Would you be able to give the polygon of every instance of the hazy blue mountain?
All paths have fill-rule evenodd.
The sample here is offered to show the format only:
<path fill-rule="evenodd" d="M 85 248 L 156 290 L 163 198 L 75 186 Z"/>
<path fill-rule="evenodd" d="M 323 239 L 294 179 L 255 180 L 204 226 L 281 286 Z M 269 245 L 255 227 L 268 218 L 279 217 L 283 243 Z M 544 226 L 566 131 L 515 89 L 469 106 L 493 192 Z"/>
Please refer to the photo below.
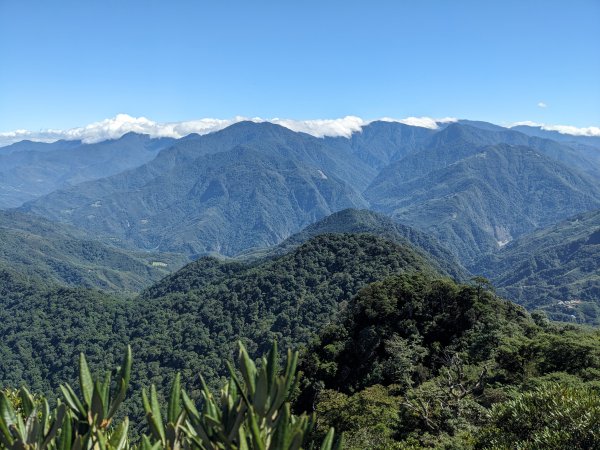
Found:
<path fill-rule="evenodd" d="M 326 146 L 322 140 L 272 124 L 244 122 L 206 136 L 191 136 L 162 151 L 154 160 L 138 168 L 110 177 L 61 190 L 25 205 L 23 209 L 112 238 L 118 243 L 148 250 L 173 251 L 194 255 L 214 252 L 231 255 L 252 247 L 277 244 L 295 232 L 332 212 L 350 207 L 366 207 L 366 202 L 352 186 L 365 185 L 365 164 L 344 150 Z"/>
<path fill-rule="evenodd" d="M 521 132 L 528 135 L 546 139 L 550 139 L 563 144 L 567 145 L 572 148 L 589 163 L 589 168 L 579 167 L 595 176 L 599 176 L 600 158 L 600 136 L 576 136 L 567 134 L 563 134 L 556 131 L 543 130 L 541 127 L 517 126 L 510 129 Z"/>
<path fill-rule="evenodd" d="M 502 295 L 529 308 L 543 307 L 553 318 L 562 320 L 577 319 L 600 325 L 600 209 L 590 212 L 578 215 L 551 227 L 538 230 L 510 243 L 497 252 L 482 258 L 475 262 L 471 268 L 476 273 L 481 273 L 491 279 Z"/>
<path fill-rule="evenodd" d="M 585 153 L 570 145 L 532 136 L 484 122 L 464 121 L 441 125 L 439 131 L 382 121 L 371 123 L 349 138 L 317 138 L 268 123 L 242 122 L 206 136 L 191 135 L 175 142 L 146 164 L 108 177 L 60 189 L 44 197 L 27 203 L 23 209 L 111 238 L 116 244 L 147 250 L 173 251 L 193 255 L 216 253 L 230 256 L 253 248 L 275 245 L 317 220 L 342 209 L 368 206 L 398 218 L 404 223 L 434 233 L 466 262 L 540 226 L 550 225 L 570 215 L 596 208 L 598 197 L 597 179 L 600 169 Z M 520 151 L 507 150 L 506 158 L 496 152 L 488 159 L 481 158 L 486 148 L 497 143 L 522 146 Z M 559 192 L 556 203 L 546 199 Z M 455 212 L 460 218 L 446 222 Z M 527 214 L 527 203 L 536 211 Z M 541 172 L 534 176 L 528 170 Z"/>
<path fill-rule="evenodd" d="M 351 152 L 374 169 L 379 170 L 393 162 L 398 160 L 405 156 L 422 148 L 425 143 L 436 131 L 427 128 L 411 126 L 395 122 L 375 121 L 363 127 L 361 132 L 353 133 L 350 138 L 338 137 L 328 137 L 324 139 L 328 145 L 341 148 Z"/>
<path fill-rule="evenodd" d="M 474 152 L 466 142 L 457 141 L 450 151 L 464 155 L 461 159 L 448 157 L 440 163 L 438 156 L 451 147 L 434 147 L 432 152 L 420 152 L 421 160 L 413 159 L 414 167 L 422 170 L 420 176 L 412 176 L 410 171 L 404 171 L 398 166 L 395 171 L 385 169 L 365 193 L 373 208 L 391 215 L 401 222 L 431 233 L 458 255 L 463 263 L 467 262 L 537 228 L 548 226 L 577 213 L 594 209 L 600 205 L 600 185 L 585 175 L 528 147 L 501 145 L 483 147 Z M 456 128 L 453 132 L 463 131 Z"/>
<path fill-rule="evenodd" d="M 16 207 L 25 202 L 49 193 L 57 189 L 108 176 L 139 166 L 153 159 L 161 149 L 167 147 L 175 141 L 170 138 L 153 139 L 146 135 L 128 133 L 119 139 L 109 140 L 94 144 L 82 144 L 78 141 L 61 141 L 51 144 L 28 142 L 21 142 L 1 149 L 0 156 L 0 208 Z M 3 154 L 12 148 L 12 152 Z"/>
<path fill-rule="evenodd" d="M 114 291 L 139 291 L 186 263 L 186 258 L 180 255 L 166 254 L 136 253 L 118 249 L 86 237 L 85 233 L 66 225 L 58 224 L 36 216 L 12 211 L 0 211 L 0 267 L 7 268 L 24 275 L 63 285 L 91 287 Z"/>
<path fill-rule="evenodd" d="M 310 239 L 323 234 L 349 234 L 365 233 L 378 236 L 400 245 L 410 246 L 426 260 L 428 264 L 442 274 L 449 275 L 459 280 L 467 280 L 470 274 L 461 265 L 456 256 L 431 236 L 411 227 L 403 225 L 382 214 L 367 210 L 345 209 L 324 218 L 288 238 L 279 245 L 263 249 L 256 249 L 250 250 L 237 257 L 242 259 L 271 258 L 288 253 Z"/>
<path fill-rule="evenodd" d="M 74 148 L 83 144 L 80 140 L 59 140 L 51 143 L 37 142 L 29 140 L 23 140 L 10 145 L 1 147 L 0 148 L 0 155 L 5 155 L 20 151 L 45 152 Z"/>
<path fill-rule="evenodd" d="M 464 119 L 459 119 L 457 123 L 485 130 L 492 131 L 497 131 L 501 132 L 507 130 L 507 128 L 498 125 L 483 121 L 470 120 Z M 450 125 L 454 122 L 446 122 L 445 127 Z"/>
<path fill-rule="evenodd" d="M 479 152 L 481 148 L 491 145 L 502 144 L 518 145 L 529 147 L 553 159 L 594 176 L 600 176 L 600 166 L 572 147 L 546 139 L 531 137 L 519 132 L 495 126 L 491 129 L 466 125 L 462 123 L 452 123 L 433 135 L 423 144 L 421 150 L 410 154 L 384 168 L 370 185 L 367 192 L 375 190 L 383 183 L 393 182 L 402 182 L 420 177 L 434 170 L 440 169 Z"/>

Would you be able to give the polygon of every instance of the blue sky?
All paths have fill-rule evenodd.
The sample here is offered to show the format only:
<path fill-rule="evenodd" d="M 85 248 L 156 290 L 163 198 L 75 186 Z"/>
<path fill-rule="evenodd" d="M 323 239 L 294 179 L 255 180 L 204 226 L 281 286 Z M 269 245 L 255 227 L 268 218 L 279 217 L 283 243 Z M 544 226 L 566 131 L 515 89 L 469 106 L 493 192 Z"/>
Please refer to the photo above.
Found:
<path fill-rule="evenodd" d="M 502 124 L 527 120 L 550 124 L 600 127 L 600 1 L 590 1 L 352 1 L 124 1 L 50 1 L 0 0 L 0 131 L 75 127 L 124 113 L 163 122 L 195 119 L 205 117 L 230 118 L 237 115 L 302 119 L 331 118 L 353 115 L 365 118 L 419 116 L 473 118 Z"/>

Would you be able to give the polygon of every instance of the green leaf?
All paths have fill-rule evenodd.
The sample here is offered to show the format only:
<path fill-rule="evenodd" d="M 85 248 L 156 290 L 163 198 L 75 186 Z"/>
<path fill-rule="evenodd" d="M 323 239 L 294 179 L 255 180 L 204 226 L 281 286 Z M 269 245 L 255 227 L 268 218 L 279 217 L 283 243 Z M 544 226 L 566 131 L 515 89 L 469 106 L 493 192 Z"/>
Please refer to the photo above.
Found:
<path fill-rule="evenodd" d="M 278 353 L 277 341 L 274 341 L 271 349 L 268 355 L 267 371 L 268 375 L 268 386 L 270 387 L 273 385 L 277 372 L 279 368 Z"/>
<path fill-rule="evenodd" d="M 64 421 L 65 417 L 67 418 L 70 434 L 70 417 L 64 404 L 59 404 L 55 418 L 51 428 L 48 431 L 46 435 L 43 443 L 41 448 L 46 448 L 49 444 L 52 439 L 54 439 L 57 434 L 60 427 L 63 426 L 64 428 Z M 69 438 L 69 446 L 70 444 L 70 436 Z"/>
<path fill-rule="evenodd" d="M 81 391 L 86 405 L 91 405 L 92 398 L 93 392 L 93 382 L 91 374 L 85 357 L 83 353 L 80 353 L 79 370 L 79 378 Z"/>
<path fill-rule="evenodd" d="M 102 403 L 104 407 L 104 411 L 106 415 L 108 409 L 110 405 L 110 391 L 111 377 L 111 373 L 108 371 L 106 374 L 105 379 L 102 385 L 101 390 L 101 395 Z"/>
<path fill-rule="evenodd" d="M 109 440 L 109 444 L 112 449 L 117 450 L 122 450 L 125 446 L 127 442 L 127 435 L 128 431 L 129 421 L 126 416 L 123 421 L 114 431 L 111 436 Z"/>
<path fill-rule="evenodd" d="M 181 388 L 180 373 L 177 373 L 172 383 L 171 388 L 168 405 L 167 416 L 167 422 L 175 423 L 181 411 L 180 396 L 181 398 Z"/>
<path fill-rule="evenodd" d="M 117 395 L 111 405 L 107 417 L 109 419 L 113 417 L 121 403 L 124 401 L 128 387 L 130 379 L 132 363 L 132 355 L 131 346 L 128 345 L 126 349 L 123 361 L 120 370 L 119 376 L 120 380 L 119 385 L 119 390 Z"/>
<path fill-rule="evenodd" d="M 26 388 L 22 387 L 19 392 L 19 396 L 21 401 L 21 406 L 25 416 L 29 416 L 35 407 L 34 400 L 32 396 Z"/>
<path fill-rule="evenodd" d="M 258 414 L 260 414 L 263 418 L 266 414 L 268 391 L 268 376 L 267 368 L 264 364 L 260 369 L 260 373 L 257 378 L 256 387 L 256 391 L 254 397 L 254 407 Z"/>
<path fill-rule="evenodd" d="M 196 422 L 200 420 L 200 414 L 194 404 L 189 397 L 185 391 L 181 391 L 182 395 L 182 398 L 185 409 L 188 415 L 193 422 Z"/>
<path fill-rule="evenodd" d="M 256 372 L 256 367 L 254 363 L 250 358 L 244 346 L 240 340 L 239 345 L 240 349 L 239 356 L 240 368 L 243 377 L 247 385 L 247 391 L 249 396 L 253 396 L 255 392 L 256 388 L 255 382 Z"/>
<path fill-rule="evenodd" d="M 61 431 L 58 442 L 57 450 L 71 450 L 72 434 L 71 419 L 70 414 L 66 413 L 64 417 L 62 424 Z"/>
<path fill-rule="evenodd" d="M 297 377 L 295 376 L 298 358 L 298 351 L 292 352 L 288 349 L 288 355 L 286 368 L 285 375 L 286 382 L 285 387 L 285 394 L 289 395 L 291 389 L 293 384 L 297 381 Z"/>
<path fill-rule="evenodd" d="M 147 435 L 143 435 L 142 438 L 141 446 L 141 450 L 150 450 L 152 449 L 152 445 L 148 436 Z"/>
<path fill-rule="evenodd" d="M 162 417 L 160 410 L 160 405 L 158 401 L 156 386 L 152 384 L 150 394 L 150 402 L 152 414 L 157 425 L 162 440 L 164 441 L 165 435 Z"/>
<path fill-rule="evenodd" d="M 265 444 L 263 441 L 257 421 L 256 414 L 250 407 L 248 410 L 248 417 L 250 424 L 250 430 L 253 438 L 254 448 L 258 450 L 265 450 Z"/>
<path fill-rule="evenodd" d="M 74 413 L 78 413 L 85 418 L 87 414 L 86 409 L 85 409 L 69 384 L 59 386 L 67 403 Z"/>
<path fill-rule="evenodd" d="M 132 352 L 131 347 L 129 344 L 126 349 L 120 372 L 120 377 L 125 383 L 126 388 L 129 383 L 130 379 L 132 363 Z"/>
<path fill-rule="evenodd" d="M 120 405 L 124 400 L 126 395 L 127 386 L 125 380 L 122 379 L 120 382 L 120 387 L 119 391 L 117 395 L 111 404 L 109 411 L 106 418 L 112 418 L 115 414 L 117 410 Z"/>
<path fill-rule="evenodd" d="M 91 404 L 91 412 L 92 416 L 96 421 L 97 424 L 101 424 L 104 419 L 104 412 L 105 408 L 102 402 L 102 387 L 100 383 L 96 381 L 93 391 L 92 399 Z"/>
<path fill-rule="evenodd" d="M 321 450 L 332 450 L 334 438 L 334 429 L 330 428 L 321 446 Z"/>
<path fill-rule="evenodd" d="M 0 392 L 0 420 L 8 427 L 17 423 L 17 418 L 14 410 L 11 403 L 3 392 Z"/>

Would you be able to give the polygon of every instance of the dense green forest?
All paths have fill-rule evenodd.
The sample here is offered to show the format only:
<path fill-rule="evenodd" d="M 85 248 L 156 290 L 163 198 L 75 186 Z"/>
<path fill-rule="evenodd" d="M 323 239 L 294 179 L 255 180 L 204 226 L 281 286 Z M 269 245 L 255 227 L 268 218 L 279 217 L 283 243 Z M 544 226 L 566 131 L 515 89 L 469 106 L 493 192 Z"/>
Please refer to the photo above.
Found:
<path fill-rule="evenodd" d="M 88 289 L 60 287 L 6 270 L 0 271 L 0 332 L 4 338 L 0 346 L 0 386 L 14 389 L 23 384 L 55 401 L 60 383 L 77 381 L 78 373 L 74 360 L 84 350 L 94 371 L 115 368 L 124 344 L 130 343 L 137 358 L 130 378 L 135 393 L 153 384 L 159 387 L 157 401 L 164 399 L 177 371 L 182 375 L 182 386 L 193 401 L 200 401 L 206 392 L 197 379 L 200 372 L 212 390 L 223 383 L 227 374 L 223 361 L 233 359 L 240 338 L 254 357 L 267 352 L 273 340 L 300 349 L 302 380 L 292 399 L 296 412 L 316 413 L 317 420 L 306 441 L 321 442 L 332 427 L 346 435 L 344 448 L 514 448 L 593 448 L 599 440 L 595 426 L 600 408 L 600 331 L 553 323 L 540 312 L 531 316 L 520 307 L 497 297 L 483 278 L 463 286 L 439 275 L 419 250 L 367 234 L 329 234 L 314 237 L 285 255 L 251 263 L 202 258 L 144 291 L 137 299 L 123 298 Z M 143 418 L 145 407 L 139 395 L 127 398 L 115 418 L 130 417 L 129 434 L 134 441 L 147 431 Z M 564 432 L 575 427 L 579 432 Z"/>
<path fill-rule="evenodd" d="M 459 280 L 468 280 L 469 272 L 464 269 L 454 254 L 445 247 L 435 238 L 414 228 L 399 223 L 384 215 L 368 210 L 346 209 L 330 215 L 308 226 L 301 231 L 289 237 L 277 246 L 250 250 L 237 255 L 236 259 L 250 260 L 284 255 L 310 239 L 322 234 L 359 233 L 367 233 L 375 235 L 400 245 L 406 245 L 414 247 L 416 251 L 420 252 L 427 263 L 439 272 Z"/>
<path fill-rule="evenodd" d="M 114 363 L 107 354 L 118 354 L 117 347 L 129 342 L 139 359 L 131 378 L 135 389 L 153 383 L 166 388 L 177 369 L 190 384 L 201 370 L 210 385 L 215 386 L 226 373 L 222 360 L 234 356 L 237 340 L 241 339 L 253 355 L 266 352 L 274 339 L 286 347 L 307 343 L 322 325 L 332 321 L 362 287 L 381 278 L 404 271 L 434 272 L 418 251 L 368 234 L 316 236 L 290 253 L 275 259 L 248 265 L 235 262 L 222 262 L 214 258 L 202 258 L 163 280 L 133 299 L 110 296 L 93 290 L 48 286 L 6 270 L 1 272 L 4 279 L 0 293 L 0 333 L 3 337 L 0 347 L 0 383 L 17 386 L 22 382 L 37 391 L 51 395 L 62 380 L 74 380 L 75 374 L 71 361 L 81 350 L 86 352 L 93 367 L 104 370 Z M 142 411 L 138 397 L 125 406 L 137 417 Z M 199 388 L 189 385 L 190 395 L 195 399 L 201 394 Z"/>
<path fill-rule="evenodd" d="M 388 448 L 600 448 L 600 331 L 551 322 L 542 314 L 529 315 L 523 308 L 501 299 L 485 289 L 486 283 L 481 279 L 474 285 L 458 285 L 448 280 L 431 278 L 420 274 L 405 274 L 374 283 L 361 290 L 340 320 L 327 326 L 305 352 L 300 366 L 304 373 L 303 391 L 298 400 L 300 409 L 314 405 L 323 433 L 330 425 L 346 433 L 348 449 Z"/>
<path fill-rule="evenodd" d="M 142 448 L 170 448 L 178 440 L 196 448 L 239 448 L 212 446 L 221 441 L 219 429 L 226 429 L 234 443 L 247 438 L 251 449 L 263 448 L 254 442 L 295 427 L 304 448 L 329 448 L 334 442 L 332 428 L 344 436 L 343 449 L 491 448 L 591 449 L 600 447 L 600 434 L 597 426 L 600 415 L 600 331 L 553 323 L 542 314 L 530 316 L 525 310 L 488 292 L 485 279 L 475 279 L 473 284 L 461 285 L 435 274 L 411 271 L 385 277 L 363 287 L 334 320 L 323 328 L 316 326 L 314 339 L 300 349 L 300 383 L 294 389 L 290 364 L 279 379 L 280 389 L 274 386 L 275 356 L 261 359 L 257 369 L 242 349 L 238 365 L 240 372 L 230 372 L 231 380 L 213 378 L 215 373 L 225 374 L 223 360 L 231 360 L 231 353 L 220 354 L 220 368 L 210 370 L 210 359 L 203 359 L 197 368 L 213 387 L 203 386 L 195 372 L 187 379 L 184 360 L 173 360 L 163 367 L 153 363 L 152 357 L 174 349 L 155 347 L 154 322 L 156 315 L 129 337 L 112 300 L 87 294 L 86 301 L 94 300 L 103 305 L 104 316 L 89 309 L 76 309 L 76 291 L 52 292 L 65 298 L 66 311 L 58 315 L 73 317 L 74 323 L 57 323 L 70 333 L 85 335 L 75 345 L 85 347 L 93 371 L 116 367 L 125 341 L 130 340 L 136 360 L 131 373 L 134 396 L 127 399 L 118 412 L 109 407 L 120 397 L 118 382 L 111 397 L 109 384 L 100 377 L 95 386 L 87 372 L 87 363 L 76 364 L 76 351 L 64 360 L 27 361 L 32 367 L 37 364 L 39 380 L 58 370 L 63 378 L 53 379 L 49 392 L 56 396 L 58 383 L 73 383 L 84 374 L 80 387 L 60 393 L 70 411 L 60 428 L 71 427 L 84 440 L 107 438 L 106 448 L 126 448 L 129 442 L 138 442 Z M 42 400 L 16 393 L 18 376 L 30 376 L 21 370 L 9 383 L 2 374 L 5 393 L 0 398 L 4 412 L 8 400 L 23 414 L 37 417 L 31 406 Z M 258 391 L 263 382 L 278 418 L 273 424 L 261 418 Z M 207 272 L 217 279 L 233 267 L 217 270 L 214 261 L 206 260 Z M 2 286 L 18 290 L 22 281 L 4 274 Z M 28 428 L 9 428 L 9 439 L 19 439 Z M 214 386 L 225 383 L 222 405 L 214 394 Z M 81 328 L 81 319 L 92 316 L 95 329 Z M 291 400 L 297 419 L 286 413 L 285 398 Z M 192 329 L 181 335 L 175 325 L 168 333 L 183 339 Z M 226 420 L 227 414 L 239 415 L 239 423 Z M 56 336 L 49 336 L 45 345 L 56 344 Z M 248 323 L 260 327 L 258 318 L 248 318 Z M 272 449 L 295 448 L 274 443 Z M 171 387 L 162 379 L 169 371 Z M 205 442 L 200 437 L 200 429 L 208 433 Z M 254 358 L 263 353 L 255 344 Z M 273 392 L 288 392 L 278 400 Z M 123 378 L 123 370 L 114 373 L 116 379 Z M 63 439 L 78 440 L 74 432 Z M 24 338 L 17 343 L 22 349 L 27 342 Z M 140 365 L 147 377 L 140 380 Z M 253 432 L 253 419 L 260 428 Z M 140 340 L 148 342 L 145 352 Z M 122 416 L 128 412 L 132 423 Z M 47 297 L 49 306 L 56 298 Z M 159 384 L 158 392 L 149 385 Z M 75 448 L 63 442 L 62 448 Z M 138 396 L 145 389 L 142 403 Z M 316 414 L 313 419 L 303 413 Z M 172 376 L 180 371 L 182 378 Z"/>
<path fill-rule="evenodd" d="M 141 394 L 148 432 L 140 436 L 130 433 L 129 417 L 119 418 L 117 413 L 128 393 L 132 364 L 131 347 L 127 347 L 121 366 L 102 377 L 92 375 L 84 354 L 80 353 L 78 369 L 80 396 L 69 383 L 61 384 L 62 399 L 53 411 L 44 396 L 32 395 L 27 388 L 0 390 L 0 449 L 67 450 L 95 449 L 100 450 L 160 450 L 187 449 L 208 450 L 212 449 L 251 450 L 297 450 L 304 448 L 327 450 L 341 450 L 343 446 L 343 435 L 336 436 L 334 429 L 329 429 L 319 446 L 311 436 L 315 423 L 315 414 L 291 414 L 289 398 L 298 382 L 297 367 L 298 353 L 288 351 L 285 369 L 281 370 L 277 346 L 275 342 L 268 354 L 256 366 L 241 343 L 239 354 L 239 372 L 235 372 L 229 364 L 230 377 L 216 397 L 203 382 L 202 401 L 198 408 L 181 387 L 179 373 L 173 380 L 166 405 L 160 403 L 155 384 Z M 114 374 L 116 383 L 111 382 Z"/>

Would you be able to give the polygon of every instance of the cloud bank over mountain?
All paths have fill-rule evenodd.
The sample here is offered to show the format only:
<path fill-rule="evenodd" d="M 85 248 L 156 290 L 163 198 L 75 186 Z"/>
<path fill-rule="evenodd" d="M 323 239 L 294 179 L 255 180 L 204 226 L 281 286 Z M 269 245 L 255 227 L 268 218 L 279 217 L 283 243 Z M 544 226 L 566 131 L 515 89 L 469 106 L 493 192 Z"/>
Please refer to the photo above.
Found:
<path fill-rule="evenodd" d="M 23 130 L 0 132 L 0 146 L 8 145 L 22 140 L 28 140 L 44 142 L 51 142 L 62 139 L 67 140 L 80 140 L 86 143 L 93 143 L 109 139 L 117 139 L 129 132 L 147 134 L 153 137 L 167 137 L 180 138 L 192 133 L 205 134 L 220 130 L 240 121 L 269 122 L 281 125 L 294 131 L 306 133 L 316 137 L 335 136 L 350 137 L 353 133 L 361 131 L 362 127 L 373 121 L 354 116 L 348 116 L 341 118 L 331 119 L 300 120 L 276 118 L 271 119 L 253 118 L 238 116 L 231 119 L 223 119 L 207 118 L 188 121 L 163 123 L 154 121 L 144 117 L 133 117 L 127 114 L 119 114 L 115 117 L 92 123 L 85 126 L 65 130 L 49 129 L 37 131 Z M 427 117 L 408 117 L 403 119 L 384 118 L 379 120 L 398 122 L 409 125 L 435 129 L 442 123 L 456 121 L 452 118 L 435 119 Z"/>
<path fill-rule="evenodd" d="M 549 131 L 557 131 L 558 133 L 571 135 L 578 136 L 585 136 L 600 137 L 600 127 L 596 127 L 592 126 L 588 127 L 578 127 L 566 125 L 551 125 L 529 121 L 522 121 L 520 122 L 516 122 L 510 125 L 509 128 L 520 126 L 540 127 L 542 130 Z"/>
<path fill-rule="evenodd" d="M 147 134 L 153 137 L 167 137 L 180 138 L 192 133 L 205 134 L 220 130 L 240 121 L 269 122 L 281 125 L 294 131 L 306 133 L 316 137 L 349 137 L 373 121 L 354 116 L 350 116 L 334 119 L 297 120 L 277 118 L 268 119 L 237 116 L 231 119 L 204 118 L 196 120 L 176 122 L 157 122 L 145 117 L 134 117 L 127 114 L 119 114 L 114 117 L 106 119 L 83 126 L 64 130 L 56 129 L 47 129 L 35 131 L 21 129 L 12 131 L 0 132 L 0 146 L 9 145 L 18 141 L 27 140 L 43 142 L 53 142 L 59 140 L 80 140 L 85 143 L 93 143 L 111 139 L 117 139 L 129 132 Z M 521 125 L 538 126 L 545 130 L 557 131 L 561 133 L 579 136 L 600 136 L 600 127 L 590 127 L 580 128 L 563 125 L 549 125 L 526 121 L 512 124 L 512 126 Z M 402 123 L 408 125 L 436 129 L 443 123 L 456 122 L 456 118 L 407 117 L 402 119 L 384 117 L 377 120 Z"/>

